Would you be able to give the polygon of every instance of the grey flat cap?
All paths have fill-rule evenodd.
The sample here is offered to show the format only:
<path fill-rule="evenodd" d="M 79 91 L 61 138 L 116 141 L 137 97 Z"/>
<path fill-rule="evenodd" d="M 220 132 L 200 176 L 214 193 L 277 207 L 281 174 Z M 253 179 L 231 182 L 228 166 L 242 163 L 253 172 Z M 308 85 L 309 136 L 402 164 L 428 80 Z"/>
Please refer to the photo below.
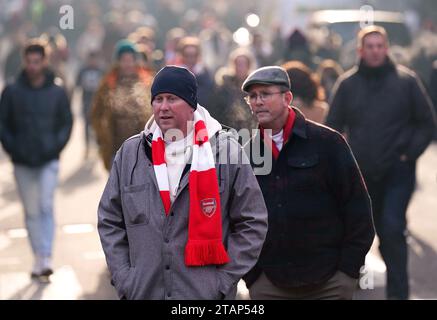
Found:
<path fill-rule="evenodd" d="M 256 70 L 251 73 L 244 82 L 241 89 L 245 92 L 248 92 L 248 89 L 251 85 L 256 84 L 277 85 L 281 85 L 290 88 L 290 80 L 288 75 L 286 71 L 282 67 L 274 66 L 266 66 L 268 67 L 263 67 Z"/>

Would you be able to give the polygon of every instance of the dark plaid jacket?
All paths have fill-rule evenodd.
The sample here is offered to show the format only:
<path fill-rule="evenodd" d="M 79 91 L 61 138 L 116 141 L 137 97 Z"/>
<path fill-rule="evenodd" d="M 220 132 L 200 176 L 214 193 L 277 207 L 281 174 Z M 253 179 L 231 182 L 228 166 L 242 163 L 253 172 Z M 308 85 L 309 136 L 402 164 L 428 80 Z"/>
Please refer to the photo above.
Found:
<path fill-rule="evenodd" d="M 302 113 L 295 109 L 296 115 L 295 125 L 288 143 L 284 145 L 277 160 L 273 164 L 271 174 L 257 176 L 268 210 L 268 233 L 258 263 L 245 277 L 246 284 L 250 286 L 263 270 L 270 280 L 279 287 L 297 287 L 321 283 L 327 280 L 338 270 L 358 279 L 360 268 L 364 264 L 365 256 L 370 248 L 374 238 L 374 232 L 370 199 L 360 171 L 348 144 L 338 132 L 305 119 Z M 258 134 L 246 144 L 245 149 L 255 167 L 251 151 L 255 144 L 262 144 Z"/>

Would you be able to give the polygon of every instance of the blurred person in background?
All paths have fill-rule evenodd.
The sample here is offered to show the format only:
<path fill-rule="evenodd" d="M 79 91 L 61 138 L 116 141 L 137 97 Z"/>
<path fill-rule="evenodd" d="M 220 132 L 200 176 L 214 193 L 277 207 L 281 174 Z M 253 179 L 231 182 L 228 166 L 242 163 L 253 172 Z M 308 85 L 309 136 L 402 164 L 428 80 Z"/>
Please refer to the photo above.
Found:
<path fill-rule="evenodd" d="M 162 51 L 156 49 L 155 38 L 155 31 L 150 27 L 143 26 L 138 28 L 132 33 L 128 37 L 128 39 L 137 45 L 138 50 L 144 55 L 145 67 L 154 71 L 155 72 L 160 69 L 164 62 L 164 55 Z"/>
<path fill-rule="evenodd" d="M 182 63 L 181 57 L 178 48 L 180 40 L 186 36 L 185 30 L 181 28 L 174 28 L 169 30 L 166 36 L 165 49 L 164 55 L 165 59 L 165 65 L 181 65 Z"/>
<path fill-rule="evenodd" d="M 407 231 L 406 211 L 415 188 L 416 174 L 416 163 L 431 141 L 435 127 L 434 116 L 430 99 L 423 85 L 414 72 L 401 65 L 394 64 L 389 56 L 389 40 L 385 29 L 379 26 L 369 26 L 361 30 L 358 35 L 358 52 L 360 59 L 359 65 L 350 70 L 340 77 L 336 85 L 327 119 L 327 125 L 346 135 L 362 171 L 372 200 L 375 226 L 379 241 L 379 249 L 387 268 L 387 278 L 386 295 L 388 299 L 409 299 Z"/>
<path fill-rule="evenodd" d="M 269 42 L 264 39 L 263 33 L 259 30 L 255 29 L 252 33 L 251 42 L 250 48 L 255 58 L 257 67 L 260 67 L 269 65 L 274 62 L 272 56 L 274 55 L 274 51 L 272 46 Z"/>
<path fill-rule="evenodd" d="M 286 40 L 286 43 L 283 57 L 284 61 L 296 60 L 301 62 L 308 66 L 309 68 L 313 69 L 314 65 L 313 56 L 309 42 L 306 36 L 301 29 L 294 29 L 290 34 Z"/>
<path fill-rule="evenodd" d="M 257 122 L 246 102 L 244 99 L 245 95 L 241 90 L 241 86 L 247 77 L 256 67 L 255 59 L 252 53 L 246 48 L 238 48 L 231 52 L 229 59 L 228 66 L 219 69 L 216 74 L 216 84 L 217 90 L 211 105 L 210 112 L 220 123 L 238 130 L 245 128 L 251 130 L 256 128 Z"/>
<path fill-rule="evenodd" d="M 323 124 L 326 123 L 325 122 L 329 107 L 325 100 L 325 95 L 323 87 L 320 84 L 318 77 L 304 63 L 297 61 L 289 61 L 282 65 L 282 66 L 286 71 L 290 79 L 291 85 L 291 90 L 293 93 L 293 99 L 292 103 L 304 114 L 307 119 Z"/>
<path fill-rule="evenodd" d="M 191 35 L 198 34 L 199 34 L 202 28 L 201 20 L 202 16 L 201 12 L 199 12 L 199 7 L 198 9 L 196 5 L 196 8 L 191 8 L 186 11 L 183 16 L 179 27 L 176 27 L 183 29 L 186 33 Z"/>
<path fill-rule="evenodd" d="M 181 60 L 182 64 L 181 66 L 185 67 L 193 73 L 196 77 L 198 84 L 198 96 L 199 104 L 208 106 L 213 93 L 214 87 L 214 82 L 213 77 L 210 70 L 204 65 L 201 59 L 202 55 L 200 42 L 198 37 L 193 37 L 189 36 L 182 39 L 179 44 L 179 49 L 181 56 Z"/>
<path fill-rule="evenodd" d="M 105 30 L 102 25 L 98 18 L 92 18 L 88 23 L 85 30 L 79 37 L 77 42 L 76 51 L 78 58 L 82 61 L 87 61 L 90 52 L 96 52 L 102 49 L 103 40 L 105 35 Z"/>
<path fill-rule="evenodd" d="M 158 1 L 154 1 L 149 4 L 148 8 L 151 14 L 156 20 L 158 24 L 159 28 L 156 29 L 156 46 L 161 49 L 164 48 L 165 37 L 169 30 L 181 26 L 181 22 L 185 8 L 185 4 L 184 1 L 160 0 Z"/>
<path fill-rule="evenodd" d="M 123 15 L 115 10 L 112 10 L 104 15 L 103 20 L 104 18 L 104 27 L 103 25 L 105 31 L 102 43 L 102 52 L 104 57 L 105 67 L 110 66 L 113 59 L 113 52 L 114 48 L 119 40 L 126 37 L 126 33 L 124 29 L 123 20 Z"/>
<path fill-rule="evenodd" d="M 36 29 L 41 33 L 46 31 L 54 27 L 59 16 L 60 3 L 56 0 L 46 0 L 42 1 L 31 1 L 32 18 L 37 19 L 33 21 Z"/>
<path fill-rule="evenodd" d="M 100 62 L 100 52 L 96 51 L 90 51 L 88 55 L 86 63 L 80 70 L 78 74 L 76 82 L 76 86 L 82 90 L 82 115 L 84 120 L 85 138 L 85 159 L 87 159 L 89 154 L 90 143 L 91 135 L 91 114 L 90 116 L 92 101 L 93 97 L 99 86 L 102 77 L 104 72 Z"/>
<path fill-rule="evenodd" d="M 330 59 L 327 59 L 322 61 L 319 65 L 317 69 L 317 74 L 320 80 L 321 84 L 324 89 L 327 101 L 330 101 L 332 94 L 333 89 L 335 84 L 337 80 L 344 72 L 343 68 L 335 61 Z"/>
<path fill-rule="evenodd" d="M 433 102 L 435 112 L 437 115 L 437 61 L 436 59 L 433 63 L 433 67 L 431 73 L 429 84 L 429 90 L 431 98 Z M 437 140 L 437 126 L 435 132 L 434 136 L 434 140 Z"/>
<path fill-rule="evenodd" d="M 314 52 L 315 60 L 319 61 L 324 60 L 333 60 L 338 61 L 341 47 L 343 43 L 343 39 L 339 34 L 325 26 L 326 27 L 321 27 L 318 31 L 314 30 L 308 34 L 308 39 L 312 46 Z"/>
<path fill-rule="evenodd" d="M 31 277 L 41 279 L 50 276 L 53 272 L 51 261 L 55 227 L 53 207 L 55 191 L 57 184 L 59 168 L 59 156 L 69 139 L 72 127 L 72 117 L 69 100 L 65 90 L 54 83 L 54 73 L 48 69 L 46 50 L 39 42 L 31 41 L 24 49 L 24 68 L 15 83 L 6 86 L 2 94 L 0 102 L 0 141 L 13 162 L 15 179 L 25 214 L 25 222 L 34 256 L 34 262 Z"/>
<path fill-rule="evenodd" d="M 433 61 L 437 59 L 437 27 L 434 21 L 430 19 L 424 19 L 420 29 L 414 38 L 413 43 L 411 46 L 410 55 L 410 65 L 415 71 L 425 85 L 425 87 L 428 87 L 432 68 Z"/>
<path fill-rule="evenodd" d="M 271 26 L 270 31 L 271 36 L 272 34 L 271 44 L 274 49 L 271 54 L 270 57 L 271 65 L 279 65 L 284 62 L 283 55 L 283 54 L 285 50 L 286 42 L 281 31 L 281 27 L 280 23 L 276 22 Z"/>
<path fill-rule="evenodd" d="M 9 51 L 6 56 L 4 63 L 4 79 L 6 84 L 15 82 L 17 76 L 20 71 L 22 64 L 22 53 L 27 41 L 26 33 L 24 27 L 19 27 L 18 30 L 13 33 L 9 36 L 11 42 Z"/>
<path fill-rule="evenodd" d="M 57 78 L 58 77 L 62 80 L 62 84 L 71 98 L 72 92 L 73 87 L 71 84 L 68 72 L 67 71 L 67 61 L 69 57 L 69 50 L 67 42 L 64 36 L 57 27 L 50 27 L 48 31 L 44 33 L 40 36 L 41 41 L 45 44 L 48 52 L 48 63 L 55 74 Z"/>
<path fill-rule="evenodd" d="M 202 30 L 199 34 L 199 37 L 202 50 L 202 60 L 207 68 L 214 74 L 220 67 L 225 65 L 231 49 L 232 41 L 232 34 L 220 21 L 213 10 L 209 9 L 203 13 L 203 26 Z"/>
<path fill-rule="evenodd" d="M 139 62 L 137 50 L 135 44 L 125 39 L 118 42 L 115 49 L 115 62 L 111 69 L 103 78 L 97 91 L 94 96 L 91 111 L 91 120 L 99 148 L 99 151 L 105 167 L 109 172 L 116 152 L 127 138 L 136 134 L 143 130 L 146 122 L 152 112 L 150 104 L 150 86 L 153 74 L 148 70 L 144 69 Z"/>

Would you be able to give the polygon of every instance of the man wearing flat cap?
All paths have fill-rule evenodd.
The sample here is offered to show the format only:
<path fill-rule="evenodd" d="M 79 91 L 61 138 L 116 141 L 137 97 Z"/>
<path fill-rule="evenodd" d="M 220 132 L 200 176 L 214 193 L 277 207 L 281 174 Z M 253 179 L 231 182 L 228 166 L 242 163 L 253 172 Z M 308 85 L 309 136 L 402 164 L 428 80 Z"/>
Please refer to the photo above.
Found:
<path fill-rule="evenodd" d="M 246 100 L 259 122 L 259 130 L 245 146 L 255 172 L 258 167 L 272 167 L 270 172 L 258 171 L 257 178 L 267 206 L 269 228 L 257 265 L 244 277 L 252 299 L 351 299 L 366 255 L 371 246 L 374 236 L 370 199 L 359 168 L 347 143 L 339 133 L 326 127 L 307 120 L 299 110 L 290 105 L 293 99 L 290 89 L 290 79 L 282 67 L 271 66 L 261 68 L 251 73 L 242 85 L 242 90 L 247 93 Z M 254 160 L 257 150 L 264 150 L 264 154 L 255 160 L 272 161 L 271 166 Z"/>
<path fill-rule="evenodd" d="M 235 297 L 238 281 L 256 264 L 267 230 L 267 212 L 260 188 L 247 158 L 234 136 L 223 130 L 220 124 L 197 101 L 197 82 L 195 76 L 184 67 L 166 66 L 156 74 L 151 89 L 151 100 L 153 114 L 142 133 L 126 140 L 115 156 L 110 175 L 98 208 L 98 230 L 114 286 L 121 299 L 231 299 Z"/>

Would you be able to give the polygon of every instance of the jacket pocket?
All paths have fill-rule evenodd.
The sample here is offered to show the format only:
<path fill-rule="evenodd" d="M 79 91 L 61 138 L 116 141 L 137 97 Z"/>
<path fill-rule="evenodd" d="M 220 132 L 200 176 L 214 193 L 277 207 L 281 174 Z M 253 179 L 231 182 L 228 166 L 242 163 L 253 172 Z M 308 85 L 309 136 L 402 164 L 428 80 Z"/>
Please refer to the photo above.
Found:
<path fill-rule="evenodd" d="M 126 265 L 116 272 L 113 277 L 113 284 L 116 289 L 118 295 L 121 300 L 128 299 L 129 299 L 129 295 L 128 294 L 132 286 L 132 285 L 131 281 L 129 281 L 132 277 L 135 270 L 134 268 L 129 266 L 130 265 Z"/>
<path fill-rule="evenodd" d="M 288 165 L 294 168 L 300 169 L 304 169 L 309 168 L 316 166 L 319 162 L 319 158 L 317 154 L 313 155 L 297 157 L 289 157 L 287 160 Z"/>
<path fill-rule="evenodd" d="M 149 223 L 150 215 L 149 201 L 147 200 L 149 196 L 149 184 L 143 184 L 137 185 L 124 186 L 122 190 L 122 204 L 127 226 L 128 225 L 143 225 Z"/>
<path fill-rule="evenodd" d="M 310 155 L 291 157 L 287 158 L 287 165 L 290 170 L 288 176 L 290 178 L 288 184 L 288 188 L 292 190 L 310 190 L 314 191 L 317 186 L 320 182 L 320 178 L 317 167 L 319 163 L 319 158 L 317 154 Z"/>

